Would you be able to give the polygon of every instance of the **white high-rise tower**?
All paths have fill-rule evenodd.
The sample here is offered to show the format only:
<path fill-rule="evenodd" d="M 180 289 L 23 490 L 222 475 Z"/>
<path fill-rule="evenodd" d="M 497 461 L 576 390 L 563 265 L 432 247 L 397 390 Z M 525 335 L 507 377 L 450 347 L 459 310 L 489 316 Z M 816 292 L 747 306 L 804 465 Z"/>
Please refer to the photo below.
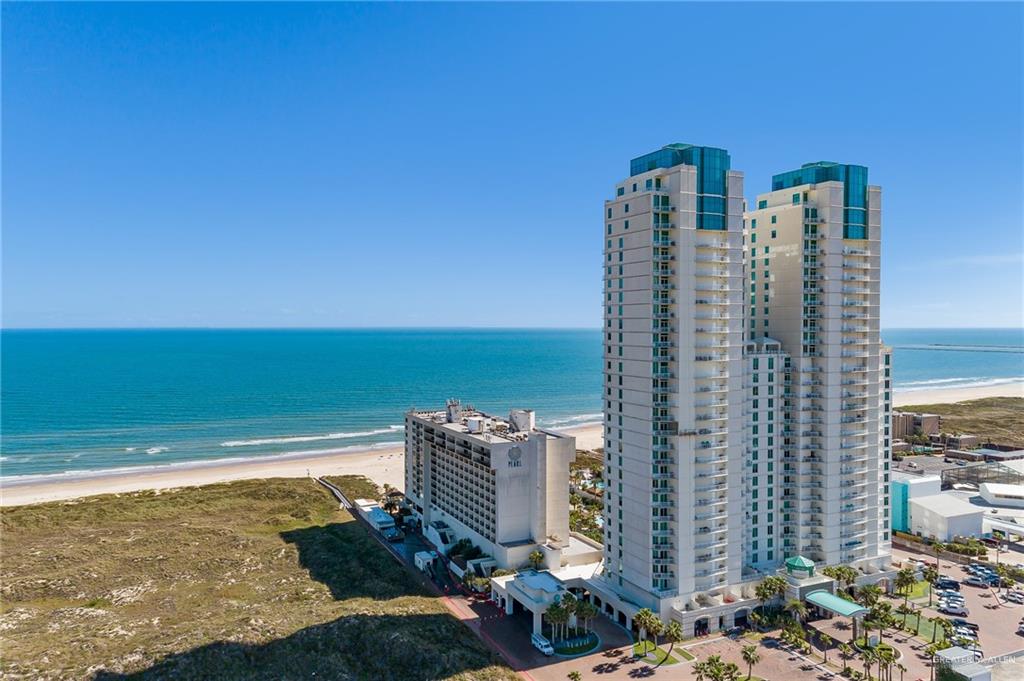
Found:
<path fill-rule="evenodd" d="M 729 153 L 719 148 L 674 144 L 631 161 L 630 177 L 616 186 L 616 197 L 605 204 L 606 226 L 604 285 L 604 410 L 606 481 L 605 536 L 605 575 L 611 588 L 625 599 L 664 613 L 698 593 L 713 593 L 740 581 L 743 558 L 743 431 L 729 425 L 743 423 L 742 173 L 731 171 Z"/>

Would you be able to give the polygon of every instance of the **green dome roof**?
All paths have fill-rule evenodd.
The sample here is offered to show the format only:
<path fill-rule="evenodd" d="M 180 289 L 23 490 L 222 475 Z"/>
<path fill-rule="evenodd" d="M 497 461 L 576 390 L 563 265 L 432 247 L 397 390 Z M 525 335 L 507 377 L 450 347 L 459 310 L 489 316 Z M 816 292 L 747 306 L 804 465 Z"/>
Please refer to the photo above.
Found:
<path fill-rule="evenodd" d="M 788 569 L 812 570 L 815 566 L 815 563 L 807 558 L 799 555 L 786 559 L 785 563 Z"/>

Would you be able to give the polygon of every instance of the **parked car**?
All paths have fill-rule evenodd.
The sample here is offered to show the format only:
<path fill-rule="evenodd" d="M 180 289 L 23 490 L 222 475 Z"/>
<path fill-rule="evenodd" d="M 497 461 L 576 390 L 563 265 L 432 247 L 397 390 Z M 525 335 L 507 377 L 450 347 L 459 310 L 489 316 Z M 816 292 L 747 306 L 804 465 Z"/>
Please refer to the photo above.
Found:
<path fill-rule="evenodd" d="M 965 605 L 949 603 L 940 604 L 939 611 L 945 614 L 956 615 L 965 617 L 969 615 L 969 611 Z"/>
<path fill-rule="evenodd" d="M 941 578 L 935 582 L 934 586 L 939 589 L 946 590 L 960 591 L 961 587 L 960 582 L 958 581 L 946 578 Z"/>
<path fill-rule="evenodd" d="M 1005 595 L 1003 599 L 1017 604 L 1024 605 L 1024 597 L 1014 592 Z"/>
<path fill-rule="evenodd" d="M 550 656 L 554 654 L 553 648 L 549 640 L 545 637 L 539 634 L 534 633 L 531 637 L 531 641 L 533 646 L 546 656 Z"/>
<path fill-rule="evenodd" d="M 949 621 L 956 627 L 964 627 L 972 629 L 976 631 L 979 630 L 979 625 L 960 618 L 950 618 Z"/>
<path fill-rule="evenodd" d="M 963 583 L 968 585 L 980 587 L 987 587 L 988 585 L 987 581 L 981 577 L 973 576 L 973 575 L 965 579 Z"/>

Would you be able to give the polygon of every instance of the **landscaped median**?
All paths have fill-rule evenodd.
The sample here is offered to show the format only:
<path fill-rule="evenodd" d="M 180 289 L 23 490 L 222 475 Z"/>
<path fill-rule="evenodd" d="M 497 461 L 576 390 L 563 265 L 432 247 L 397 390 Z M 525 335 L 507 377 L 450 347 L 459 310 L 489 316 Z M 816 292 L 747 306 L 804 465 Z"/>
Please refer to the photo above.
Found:
<path fill-rule="evenodd" d="M 600 638 L 595 632 L 587 632 L 587 634 L 582 636 L 558 641 L 554 644 L 554 650 L 556 655 L 567 657 L 575 657 L 591 653 L 599 647 L 601 642 Z"/>
<path fill-rule="evenodd" d="M 660 665 L 670 665 L 678 663 L 677 655 L 686 661 L 693 661 L 695 657 L 683 648 L 673 647 L 671 655 L 661 647 L 657 647 L 652 641 L 641 641 L 634 644 L 633 649 L 634 656 L 649 662 Z"/>

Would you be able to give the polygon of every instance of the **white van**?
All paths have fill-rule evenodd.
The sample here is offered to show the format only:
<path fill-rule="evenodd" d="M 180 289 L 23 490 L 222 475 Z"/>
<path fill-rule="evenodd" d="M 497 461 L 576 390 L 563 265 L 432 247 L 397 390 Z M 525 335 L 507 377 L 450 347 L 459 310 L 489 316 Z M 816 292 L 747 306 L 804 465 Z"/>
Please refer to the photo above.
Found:
<path fill-rule="evenodd" d="M 553 648 L 550 642 L 542 635 L 534 633 L 531 637 L 532 645 L 545 655 L 550 656 L 554 654 Z"/>

